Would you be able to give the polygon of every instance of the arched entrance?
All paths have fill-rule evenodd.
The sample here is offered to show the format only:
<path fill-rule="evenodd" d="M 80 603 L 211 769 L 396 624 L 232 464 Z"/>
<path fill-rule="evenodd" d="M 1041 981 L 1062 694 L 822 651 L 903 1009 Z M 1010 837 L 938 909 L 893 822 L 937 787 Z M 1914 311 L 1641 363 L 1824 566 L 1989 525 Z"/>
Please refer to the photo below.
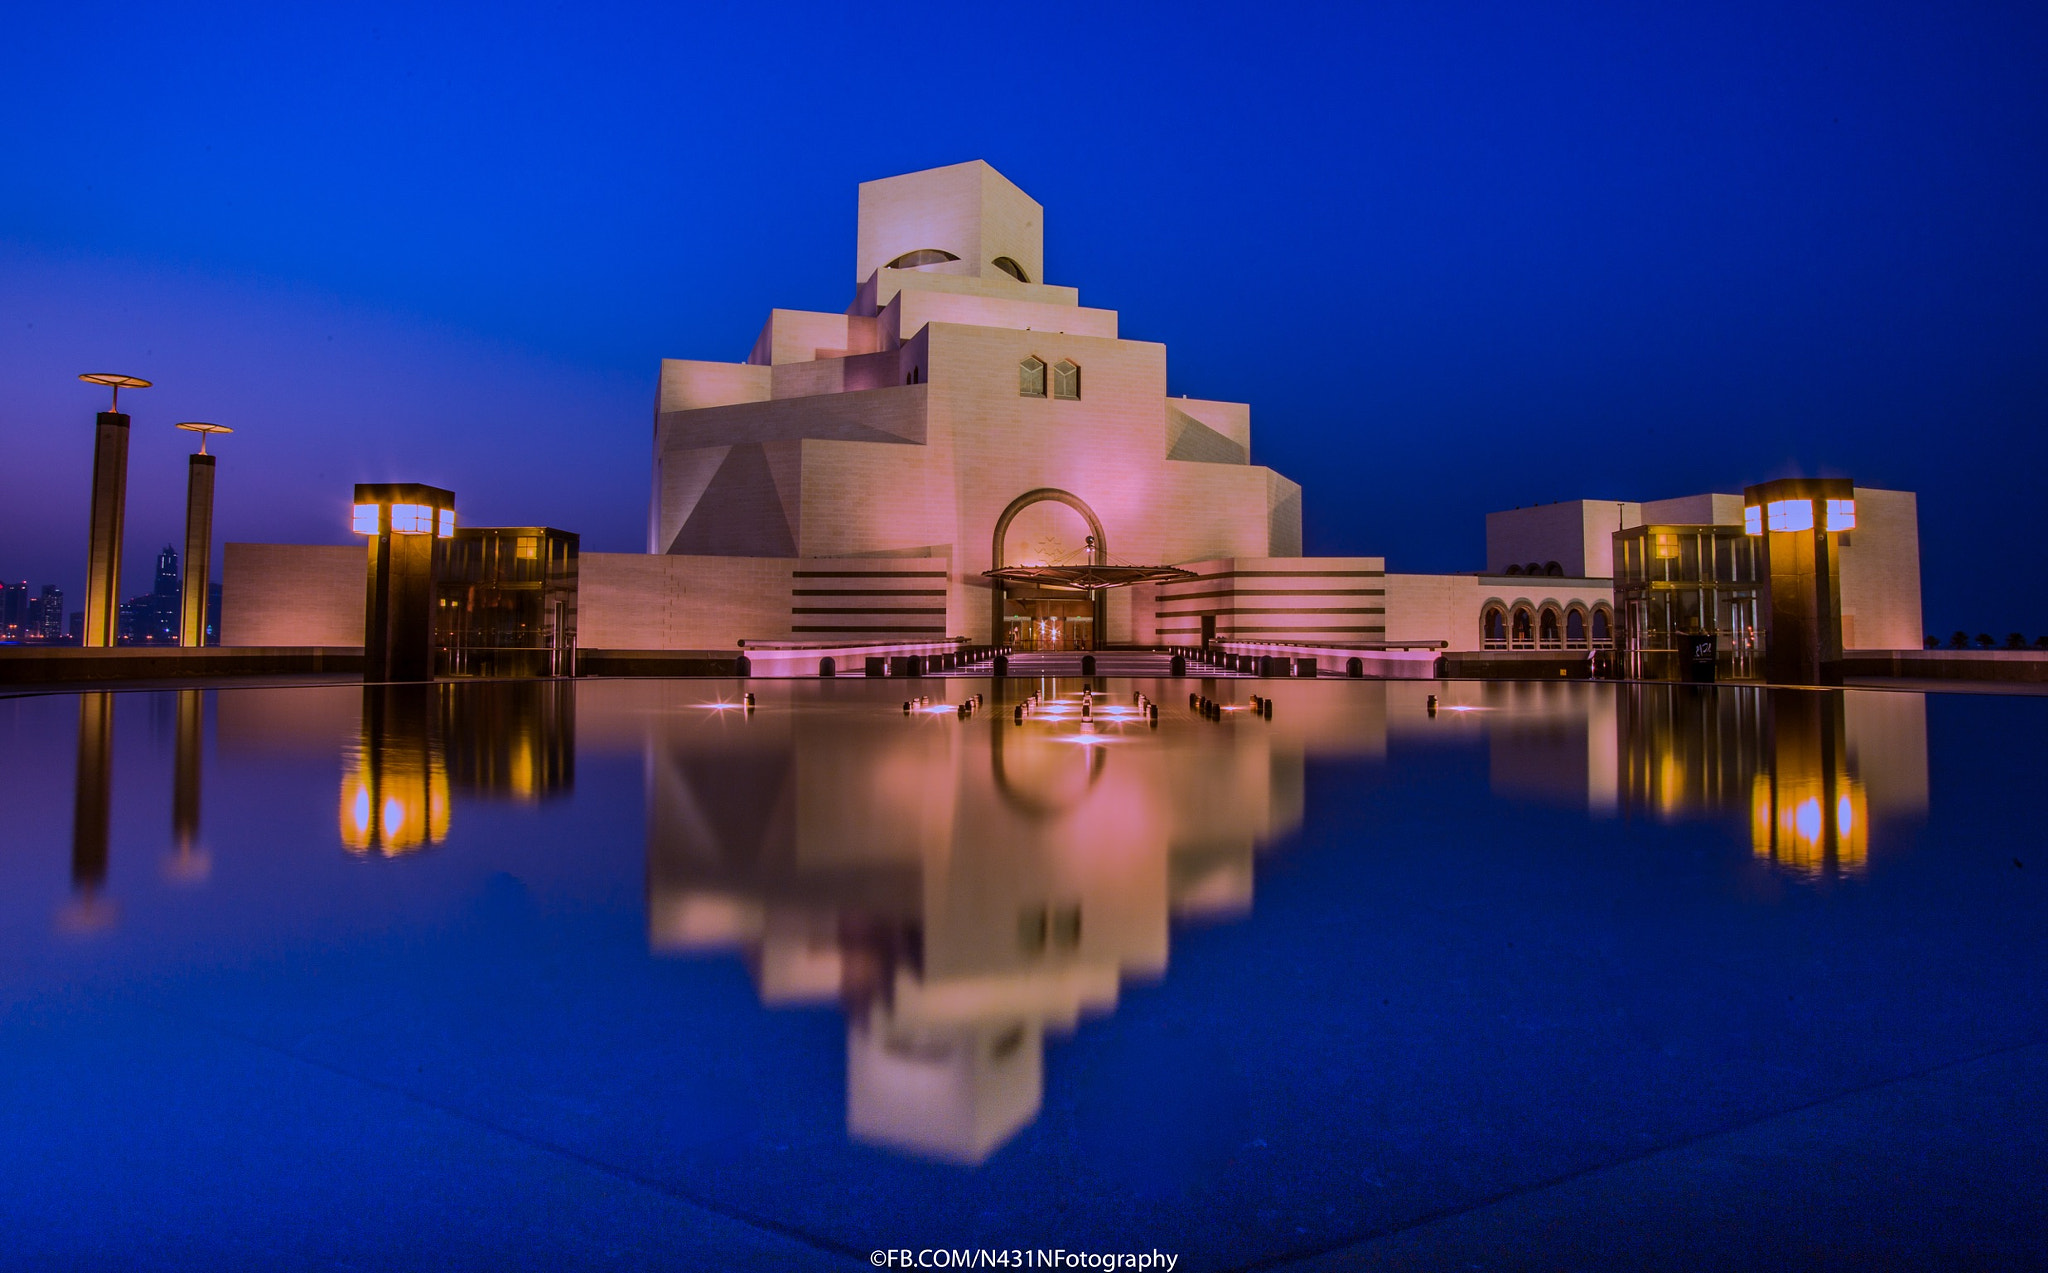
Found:
<path fill-rule="evenodd" d="M 1024 650 L 1049 649 L 1089 650 L 1100 647 L 1107 622 L 1102 592 L 995 580 L 992 587 L 992 641 Z M 1014 499 L 996 520 L 992 538 L 991 565 L 996 568 L 1011 564 L 1006 559 L 1007 540 L 1013 523 L 1027 508 L 1050 501 L 1075 510 L 1085 522 L 1093 542 L 1084 549 L 1090 565 L 1106 565 L 1109 561 L 1107 539 L 1102 523 L 1087 503 L 1071 493 L 1057 488 L 1037 488 Z"/>

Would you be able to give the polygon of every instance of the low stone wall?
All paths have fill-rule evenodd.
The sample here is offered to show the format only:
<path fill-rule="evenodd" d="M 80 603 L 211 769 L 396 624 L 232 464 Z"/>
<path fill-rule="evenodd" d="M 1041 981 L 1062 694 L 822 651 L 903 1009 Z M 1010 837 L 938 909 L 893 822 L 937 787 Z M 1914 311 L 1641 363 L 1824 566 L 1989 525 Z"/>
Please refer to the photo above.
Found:
<path fill-rule="evenodd" d="M 1887 677 L 1904 679 L 2048 683 L 2048 651 L 1970 650 L 1854 650 L 1846 652 L 1841 667 L 1844 677 Z"/>
<path fill-rule="evenodd" d="M 1592 679 L 1594 664 L 1589 654 L 1605 655 L 1606 651 L 1568 650 L 1484 650 L 1447 652 L 1442 656 L 1440 676 L 1455 679 L 1557 680 L 1562 679 Z"/>
<path fill-rule="evenodd" d="M 915 658 L 934 671 L 992 654 L 992 650 L 951 640 L 936 642 L 805 643 L 774 641 L 751 642 L 731 650 L 579 649 L 578 675 L 609 677 L 733 677 L 739 675 L 738 659 L 744 654 L 749 664 L 748 676 L 758 679 L 816 678 L 822 674 L 823 660 L 832 659 L 835 676 L 865 676 L 870 660 L 879 660 L 883 675 L 904 675 L 907 659 Z"/>
<path fill-rule="evenodd" d="M 23 646 L 0 649 L 0 684 L 27 684 L 261 675 L 321 674 L 362 675 L 364 655 L 360 647 L 127 647 L 99 648 Z"/>
<path fill-rule="evenodd" d="M 1304 675 L 1298 664 L 1306 663 L 1315 669 L 1307 675 L 1350 677 L 1352 660 L 1357 660 L 1362 677 L 1370 679 L 1429 679 L 1436 676 L 1440 652 L 1433 648 L 1401 649 L 1288 643 L 1221 641 L 1215 647 L 1227 654 L 1257 658 L 1268 657 L 1288 660 L 1298 666 L 1289 669 L 1289 675 Z"/>

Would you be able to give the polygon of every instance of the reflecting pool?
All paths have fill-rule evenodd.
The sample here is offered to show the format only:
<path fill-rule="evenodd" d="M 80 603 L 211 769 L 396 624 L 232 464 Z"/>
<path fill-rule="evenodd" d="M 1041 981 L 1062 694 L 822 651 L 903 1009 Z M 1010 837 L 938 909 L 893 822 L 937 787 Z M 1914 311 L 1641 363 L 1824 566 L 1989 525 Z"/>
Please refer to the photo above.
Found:
<path fill-rule="evenodd" d="M 855 680 L 809 682 L 523 681 L 384 687 L 317 685 L 31 695 L 0 699 L 7 845 L 0 868 L 0 1265 L 39 1267 L 868 1267 L 874 1250 L 1177 1254 L 1180 1268 L 1835 1264 L 2028 1265 L 2038 1258 L 2048 1121 L 2048 913 L 2034 799 L 2048 755 L 2048 699 L 1585 683 Z"/>

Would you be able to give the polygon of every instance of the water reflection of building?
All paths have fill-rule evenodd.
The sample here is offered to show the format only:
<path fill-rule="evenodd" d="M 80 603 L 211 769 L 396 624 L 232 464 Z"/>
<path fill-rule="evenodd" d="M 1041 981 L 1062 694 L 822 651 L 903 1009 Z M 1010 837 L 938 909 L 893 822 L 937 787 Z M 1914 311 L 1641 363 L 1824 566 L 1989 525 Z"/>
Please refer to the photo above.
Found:
<path fill-rule="evenodd" d="M 441 843 L 449 832 L 451 792 L 496 799 L 539 800 L 574 787 L 574 687 L 559 681 L 368 685 L 363 691 L 360 737 L 344 754 L 339 814 L 341 842 L 352 851 L 392 856 Z"/>
<path fill-rule="evenodd" d="M 1816 876 L 1860 873 L 1867 866 L 1873 818 L 1922 814 L 1927 804 L 1925 703 L 1923 695 L 1868 692 L 1744 689 L 1643 684 L 1618 687 L 1620 786 L 1625 806 L 1667 817 L 1747 811 L 1754 855 L 1790 872 Z"/>
<path fill-rule="evenodd" d="M 691 709 L 652 741 L 649 846 L 649 940 L 656 950 L 738 950 L 747 957 L 766 1003 L 839 1002 L 848 1016 L 848 1127 L 855 1138 L 947 1161 L 980 1162 L 1035 1116 L 1041 1101 L 1043 1036 L 1114 1008 L 1124 978 L 1163 975 L 1174 917 L 1241 913 L 1250 906 L 1254 848 L 1300 820 L 1301 757 L 1270 730 L 1164 731 L 1047 712 L 1018 728 L 1003 709 L 962 725 L 947 714 L 906 716 L 863 698 L 857 711 L 747 716 Z"/>

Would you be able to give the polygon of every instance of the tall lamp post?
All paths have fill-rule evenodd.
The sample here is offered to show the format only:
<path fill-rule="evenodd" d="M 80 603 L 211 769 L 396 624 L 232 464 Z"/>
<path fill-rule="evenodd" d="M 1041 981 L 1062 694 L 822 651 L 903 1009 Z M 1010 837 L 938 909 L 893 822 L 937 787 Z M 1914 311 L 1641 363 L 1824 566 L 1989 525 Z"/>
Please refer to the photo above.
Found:
<path fill-rule="evenodd" d="M 115 373 L 84 373 L 78 379 L 112 389 L 111 407 L 97 415 L 90 517 L 88 572 L 83 614 L 83 647 L 112 647 L 119 628 L 119 591 L 130 417 L 117 409 L 120 388 L 147 388 L 152 384 L 146 379 Z"/>
<path fill-rule="evenodd" d="M 187 514 L 181 591 L 180 646 L 197 647 L 206 645 L 206 623 L 208 610 L 215 469 L 215 459 L 205 450 L 210 435 L 232 433 L 230 427 L 204 422 L 180 422 L 174 427 L 201 434 L 200 450 L 189 457 Z"/>

